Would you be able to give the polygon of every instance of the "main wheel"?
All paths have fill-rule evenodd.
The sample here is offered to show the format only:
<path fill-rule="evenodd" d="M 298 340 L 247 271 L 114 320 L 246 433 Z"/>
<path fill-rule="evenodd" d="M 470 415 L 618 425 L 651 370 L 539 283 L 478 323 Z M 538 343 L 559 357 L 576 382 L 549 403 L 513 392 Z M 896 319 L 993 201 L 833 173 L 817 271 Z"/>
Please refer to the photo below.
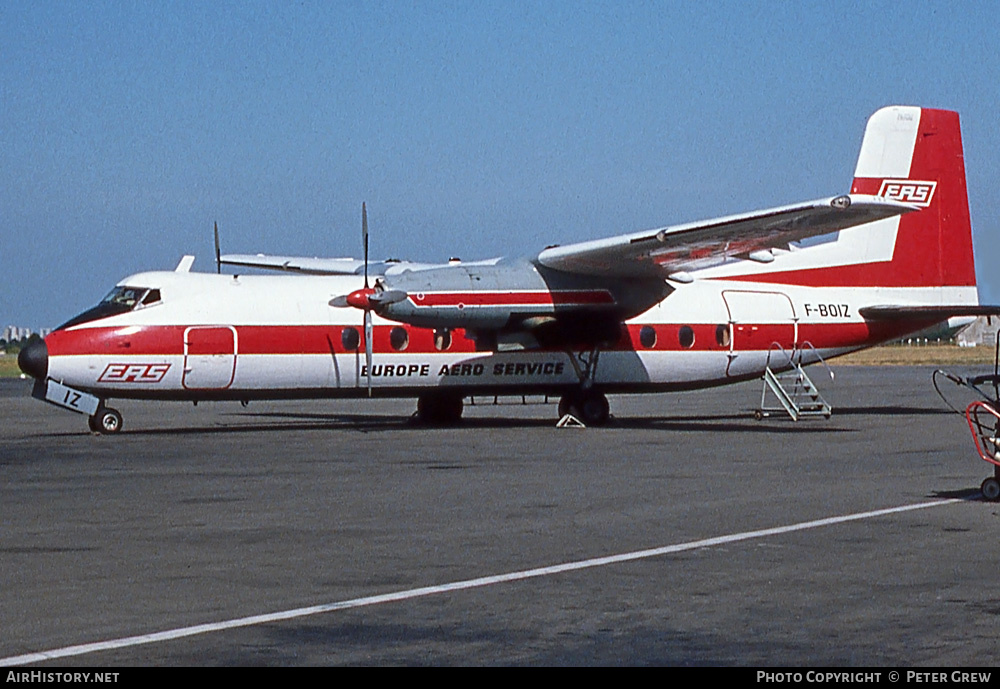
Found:
<path fill-rule="evenodd" d="M 561 418 L 568 413 L 574 416 L 588 426 L 601 426 L 606 424 L 610 417 L 610 407 L 606 395 L 590 390 L 568 394 L 562 397 L 559 403 L 559 414 Z"/>
<path fill-rule="evenodd" d="M 118 433 L 121 429 L 123 424 L 123 420 L 122 416 L 118 410 L 108 407 L 100 407 L 95 414 L 88 419 L 88 425 L 93 432 L 104 434 L 111 434 Z"/>
<path fill-rule="evenodd" d="M 606 424 L 610 417 L 610 406 L 606 396 L 600 393 L 592 391 L 584 392 L 578 404 L 578 409 L 580 413 L 579 419 L 589 426 L 602 426 Z"/>
<path fill-rule="evenodd" d="M 991 477 L 984 480 L 981 485 L 981 492 L 984 498 L 989 501 L 997 501 L 1000 496 L 1000 482 L 997 478 Z"/>
<path fill-rule="evenodd" d="M 463 396 L 456 393 L 433 393 L 419 396 L 417 404 L 417 418 L 422 424 L 438 426 L 456 424 L 460 422 L 464 406 Z"/>

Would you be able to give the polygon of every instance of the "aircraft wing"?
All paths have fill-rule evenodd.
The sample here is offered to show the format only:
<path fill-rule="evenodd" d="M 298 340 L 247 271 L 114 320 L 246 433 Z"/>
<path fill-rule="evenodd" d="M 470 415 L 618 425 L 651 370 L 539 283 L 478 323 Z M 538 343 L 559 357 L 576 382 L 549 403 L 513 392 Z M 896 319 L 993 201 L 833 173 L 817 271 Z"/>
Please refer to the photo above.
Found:
<path fill-rule="evenodd" d="M 244 254 L 226 254 L 219 258 L 220 264 L 242 267 L 248 267 L 317 275 L 361 275 L 364 271 L 364 261 L 351 258 L 331 258 L 283 256 L 258 254 L 254 255 Z M 421 270 L 440 266 L 436 265 L 394 260 L 369 262 L 368 271 L 370 275 L 380 275 L 407 270 Z"/>
<path fill-rule="evenodd" d="M 771 249 L 787 248 L 790 243 L 918 210 L 918 206 L 889 200 L 878 196 L 851 194 L 836 197 L 703 221 L 545 249 L 537 255 L 537 262 L 544 266 L 571 273 L 625 278 L 656 277 L 688 281 L 687 271 L 710 267 L 734 259 L 747 259 L 765 262 L 773 260 Z"/>
<path fill-rule="evenodd" d="M 257 254 L 253 255 L 245 254 L 227 254 L 220 257 L 220 263 L 224 265 L 269 269 L 310 274 L 340 274 L 344 275 L 355 274 L 364 265 L 362 261 L 349 258 L 314 258 Z"/>

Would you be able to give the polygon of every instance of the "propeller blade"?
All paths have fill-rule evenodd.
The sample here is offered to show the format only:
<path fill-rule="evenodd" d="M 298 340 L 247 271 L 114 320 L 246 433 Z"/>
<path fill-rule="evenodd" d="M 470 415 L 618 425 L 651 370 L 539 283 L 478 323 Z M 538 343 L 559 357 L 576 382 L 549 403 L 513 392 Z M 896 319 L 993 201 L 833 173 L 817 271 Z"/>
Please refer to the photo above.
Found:
<path fill-rule="evenodd" d="M 372 393 L 372 366 L 373 346 L 372 342 L 373 336 L 373 328 L 371 310 L 365 310 L 364 315 L 365 351 L 367 370 L 367 382 L 368 396 L 371 397 Z"/>
<path fill-rule="evenodd" d="M 363 202 L 362 211 L 363 252 L 364 254 L 364 287 L 369 289 L 368 272 L 369 253 L 368 228 L 367 215 L 365 202 Z"/>
<path fill-rule="evenodd" d="M 214 226 L 215 260 L 216 258 L 217 273 L 221 275 L 221 260 L 220 245 L 218 225 L 215 221 Z"/>

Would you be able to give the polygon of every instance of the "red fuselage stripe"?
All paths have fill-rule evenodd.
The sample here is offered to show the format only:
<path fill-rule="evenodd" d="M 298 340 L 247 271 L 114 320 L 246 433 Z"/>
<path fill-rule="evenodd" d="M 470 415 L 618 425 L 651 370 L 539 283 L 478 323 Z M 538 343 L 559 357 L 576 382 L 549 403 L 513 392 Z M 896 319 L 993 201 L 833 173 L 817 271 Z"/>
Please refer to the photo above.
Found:
<path fill-rule="evenodd" d="M 797 331 L 791 323 L 754 324 L 691 324 L 627 324 L 618 342 L 604 349 L 611 351 L 728 351 L 731 344 L 736 351 L 767 350 L 775 342 L 789 350 L 794 344 L 808 342 L 818 349 L 866 346 L 901 336 L 933 321 L 924 324 L 883 322 L 799 323 Z M 184 334 L 190 326 L 142 326 L 137 327 L 97 327 L 55 331 L 45 338 L 50 356 L 84 355 L 131 356 L 180 356 L 185 354 Z M 235 347 L 238 355 L 329 355 L 364 351 L 363 328 L 359 326 L 324 325 L 236 326 Z M 475 343 L 460 329 L 452 331 L 450 346 L 444 350 L 436 349 L 434 330 L 398 325 L 381 325 L 374 328 L 373 350 L 377 352 L 421 354 L 446 353 L 475 353 Z M 228 325 L 216 328 L 198 327 L 189 332 L 188 354 L 215 354 L 232 353 L 233 339 Z M 391 347 L 390 334 L 396 327 L 406 330 L 406 347 L 400 351 Z M 343 332 L 352 328 L 356 329 L 360 342 L 358 349 L 345 347 Z M 643 328 L 651 328 L 656 337 L 642 336 Z"/>

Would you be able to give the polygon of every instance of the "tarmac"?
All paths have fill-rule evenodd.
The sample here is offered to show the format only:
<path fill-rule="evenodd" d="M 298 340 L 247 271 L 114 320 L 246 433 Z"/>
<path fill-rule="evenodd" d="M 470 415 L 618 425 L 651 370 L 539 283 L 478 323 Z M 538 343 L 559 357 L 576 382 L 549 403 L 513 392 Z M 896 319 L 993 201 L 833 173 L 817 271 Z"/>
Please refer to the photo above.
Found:
<path fill-rule="evenodd" d="M 982 501 L 978 485 L 993 469 L 977 456 L 966 421 L 945 407 L 931 388 L 931 367 L 838 367 L 833 381 L 814 375 L 834 411 L 831 419 L 752 418 L 761 398 L 759 382 L 682 394 L 611 397 L 613 424 L 603 428 L 555 428 L 555 405 L 468 406 L 462 426 L 432 430 L 411 424 L 412 400 L 379 400 L 191 404 L 118 401 L 125 429 L 116 436 L 91 435 L 85 418 L 29 398 L 30 381 L 0 380 L 0 665 L 42 666 L 625 665 L 840 667 L 987 666 L 1000 656 L 1000 596 L 995 587 L 1000 504 Z"/>

